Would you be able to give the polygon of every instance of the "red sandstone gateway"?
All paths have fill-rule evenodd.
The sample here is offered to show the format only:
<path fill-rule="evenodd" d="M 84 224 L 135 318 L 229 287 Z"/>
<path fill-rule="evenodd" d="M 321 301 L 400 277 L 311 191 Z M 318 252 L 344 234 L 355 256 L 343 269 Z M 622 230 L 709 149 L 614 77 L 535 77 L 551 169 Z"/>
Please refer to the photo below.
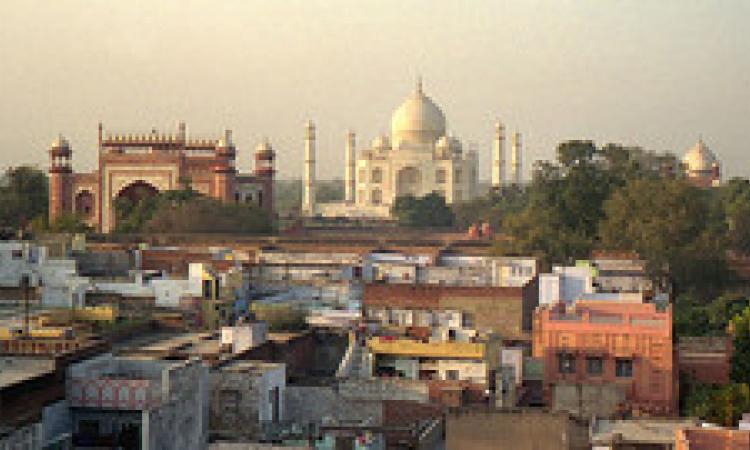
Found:
<path fill-rule="evenodd" d="M 185 123 L 180 123 L 177 134 L 164 134 L 154 130 L 146 134 L 104 134 L 103 125 L 99 124 L 98 151 L 98 169 L 89 173 L 74 173 L 71 166 L 72 152 L 70 144 L 60 135 L 49 149 L 50 160 L 49 177 L 50 186 L 49 215 L 51 221 L 65 213 L 74 213 L 83 217 L 88 224 L 101 232 L 110 232 L 115 226 L 115 200 L 126 197 L 134 201 L 164 191 L 181 189 L 188 185 L 202 194 L 227 202 L 241 202 L 255 205 L 273 214 L 274 152 L 267 141 L 257 146 L 255 152 L 255 169 L 253 174 L 238 174 L 235 167 L 236 151 L 230 130 L 226 130 L 223 137 L 218 139 L 203 139 L 187 137 Z"/>

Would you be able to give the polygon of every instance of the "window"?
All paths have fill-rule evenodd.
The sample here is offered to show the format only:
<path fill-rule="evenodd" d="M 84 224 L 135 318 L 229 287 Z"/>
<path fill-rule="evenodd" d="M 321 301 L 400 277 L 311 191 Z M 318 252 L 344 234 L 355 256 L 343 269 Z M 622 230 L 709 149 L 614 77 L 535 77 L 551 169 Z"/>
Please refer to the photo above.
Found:
<path fill-rule="evenodd" d="M 371 182 L 374 183 L 382 183 L 383 174 L 382 173 L 382 169 L 378 168 L 376 168 L 372 170 L 371 177 Z"/>
<path fill-rule="evenodd" d="M 438 169 L 436 172 L 436 183 L 440 184 L 444 184 L 446 181 L 446 171 L 443 169 Z"/>
<path fill-rule="evenodd" d="M 446 370 L 445 374 L 446 378 L 446 380 L 458 380 L 459 378 L 459 371 L 457 370 Z"/>
<path fill-rule="evenodd" d="M 240 394 L 238 390 L 228 389 L 223 389 L 219 391 L 219 396 L 221 407 L 232 412 L 236 412 L 239 408 L 240 400 Z"/>
<path fill-rule="evenodd" d="M 358 179 L 360 182 L 364 182 L 366 179 L 366 173 L 367 173 L 365 169 L 360 169 L 358 172 Z"/>
<path fill-rule="evenodd" d="M 455 202 L 462 201 L 463 195 L 461 190 L 457 190 L 456 192 L 455 190 L 454 201 Z"/>
<path fill-rule="evenodd" d="M 89 437 L 94 437 L 99 435 L 99 421 L 95 420 L 80 420 L 78 424 L 78 430 L 79 434 Z"/>
<path fill-rule="evenodd" d="M 203 280 L 203 298 L 206 299 L 211 299 L 211 289 L 212 285 L 211 280 Z"/>
<path fill-rule="evenodd" d="M 461 183 L 462 181 L 462 173 L 460 169 L 456 169 L 454 173 L 454 183 Z"/>
<path fill-rule="evenodd" d="M 603 358 L 599 357 L 587 357 L 587 373 L 590 375 L 603 375 Z"/>
<path fill-rule="evenodd" d="M 568 353 L 561 353 L 558 357 L 559 372 L 564 374 L 565 373 L 576 373 L 576 362 L 575 355 Z"/>
<path fill-rule="evenodd" d="M 633 377 L 633 363 L 632 359 L 616 359 L 616 377 Z"/>
<path fill-rule="evenodd" d="M 23 251 L 21 250 L 14 250 L 11 252 L 11 256 L 13 260 L 19 260 L 23 258 Z"/>
<path fill-rule="evenodd" d="M 371 194 L 371 203 L 374 205 L 380 205 L 382 202 L 382 193 L 380 189 L 374 189 Z"/>

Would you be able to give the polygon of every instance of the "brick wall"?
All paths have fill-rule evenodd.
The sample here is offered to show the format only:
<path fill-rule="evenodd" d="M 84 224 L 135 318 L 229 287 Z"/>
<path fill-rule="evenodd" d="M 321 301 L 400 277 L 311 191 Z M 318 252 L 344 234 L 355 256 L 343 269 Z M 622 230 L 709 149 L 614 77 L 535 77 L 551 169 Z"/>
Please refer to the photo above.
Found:
<path fill-rule="evenodd" d="M 680 337 L 677 344 L 678 371 L 693 380 L 701 383 L 716 384 L 724 384 L 730 382 L 731 364 L 733 350 L 732 339 L 728 336 L 720 336 L 716 337 Z"/>

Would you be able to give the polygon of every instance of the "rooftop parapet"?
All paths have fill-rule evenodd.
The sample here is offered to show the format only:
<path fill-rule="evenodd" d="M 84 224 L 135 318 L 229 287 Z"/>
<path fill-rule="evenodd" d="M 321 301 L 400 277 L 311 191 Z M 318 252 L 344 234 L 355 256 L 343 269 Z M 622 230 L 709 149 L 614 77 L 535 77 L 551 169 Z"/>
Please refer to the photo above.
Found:
<path fill-rule="evenodd" d="M 371 352 L 377 354 L 384 354 L 402 356 L 429 357 L 436 358 L 450 358 L 483 359 L 485 355 L 485 344 L 481 343 L 451 342 L 431 342 L 425 343 L 407 339 L 384 339 L 379 337 L 368 340 L 367 345 Z"/>

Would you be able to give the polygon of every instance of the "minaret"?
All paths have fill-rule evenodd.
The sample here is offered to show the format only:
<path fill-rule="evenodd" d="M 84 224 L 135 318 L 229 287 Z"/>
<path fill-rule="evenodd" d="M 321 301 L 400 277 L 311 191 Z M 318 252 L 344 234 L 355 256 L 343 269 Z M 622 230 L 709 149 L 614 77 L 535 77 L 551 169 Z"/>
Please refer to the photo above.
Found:
<path fill-rule="evenodd" d="M 49 192 L 48 215 L 50 223 L 65 214 L 73 213 L 72 196 L 72 170 L 71 165 L 72 151 L 67 140 L 60 135 L 52 144 L 49 150 L 50 164 L 48 172 L 49 174 Z"/>
<path fill-rule="evenodd" d="M 274 210 L 274 182 L 275 166 L 274 162 L 275 158 L 275 154 L 268 140 L 266 139 L 256 147 L 255 158 L 255 175 L 262 183 L 263 189 L 259 196 L 258 201 L 259 206 L 267 211 L 273 218 Z"/>
<path fill-rule="evenodd" d="M 347 134 L 345 157 L 345 203 L 355 203 L 355 188 L 356 184 L 355 177 L 355 166 L 356 162 L 355 149 L 355 133 L 350 130 Z"/>
<path fill-rule="evenodd" d="M 496 124 L 495 131 L 496 131 L 493 149 L 492 170 L 492 187 L 495 189 L 499 189 L 503 187 L 504 177 L 505 156 L 504 152 L 505 136 L 505 127 L 499 120 Z"/>
<path fill-rule="evenodd" d="M 305 160 L 304 183 L 303 201 L 302 210 L 303 214 L 310 216 L 315 216 L 315 151 L 315 125 L 310 120 L 306 123 L 305 130 Z"/>
<path fill-rule="evenodd" d="M 511 163 L 511 167 L 512 171 L 511 178 L 512 183 L 517 184 L 521 184 L 522 153 L 522 146 L 521 135 L 519 132 L 515 132 L 512 137 Z"/>

